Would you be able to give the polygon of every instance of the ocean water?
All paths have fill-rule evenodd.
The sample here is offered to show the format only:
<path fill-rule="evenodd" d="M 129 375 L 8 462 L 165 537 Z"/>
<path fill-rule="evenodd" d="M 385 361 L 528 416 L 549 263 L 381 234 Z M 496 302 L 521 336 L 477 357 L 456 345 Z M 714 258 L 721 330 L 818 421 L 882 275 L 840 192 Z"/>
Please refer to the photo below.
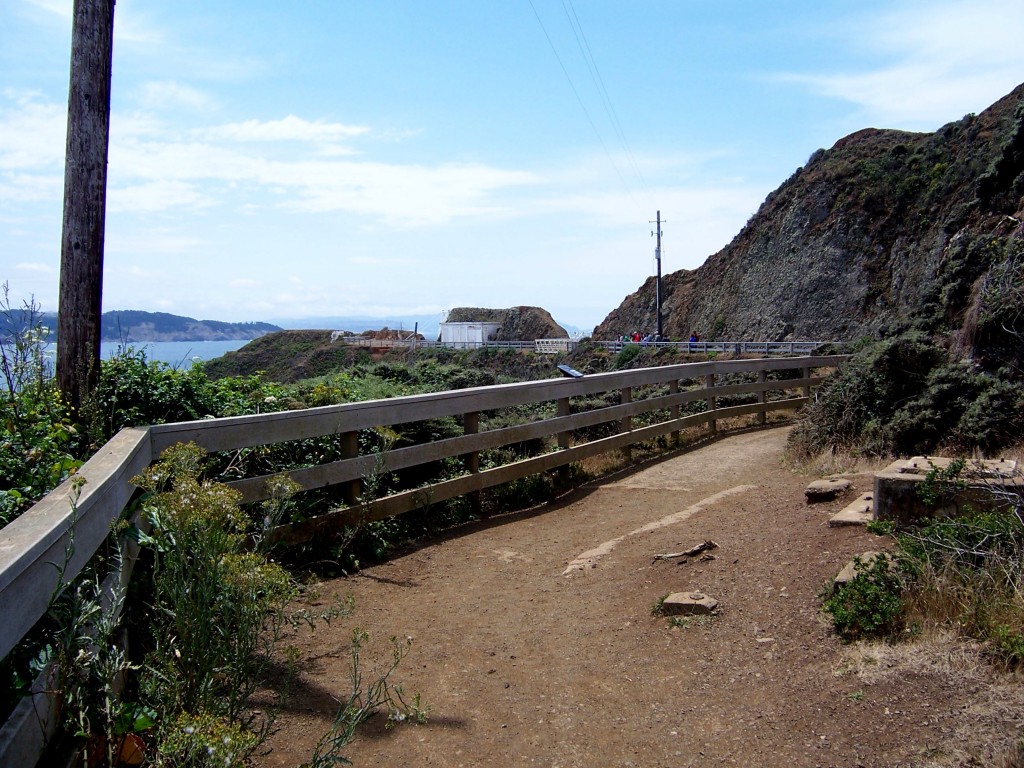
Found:
<path fill-rule="evenodd" d="M 106 359 L 112 357 L 125 347 L 144 351 L 148 360 L 162 362 L 179 369 L 189 368 L 194 360 L 205 361 L 219 357 L 230 351 L 234 351 L 247 344 L 249 340 L 225 340 L 220 341 L 136 342 L 125 345 L 119 342 L 101 342 L 101 358 Z M 47 354 L 51 362 L 56 360 L 56 346 L 51 344 L 47 346 Z"/>
<path fill-rule="evenodd" d="M 163 362 L 175 368 L 189 368 L 193 361 L 205 361 L 219 357 L 230 351 L 234 351 L 247 344 L 249 340 L 224 340 L 220 341 L 185 341 L 163 342 L 137 342 L 126 345 L 136 350 L 144 350 L 148 360 Z M 101 342 L 101 356 L 105 359 L 114 355 L 125 346 L 118 342 Z"/>

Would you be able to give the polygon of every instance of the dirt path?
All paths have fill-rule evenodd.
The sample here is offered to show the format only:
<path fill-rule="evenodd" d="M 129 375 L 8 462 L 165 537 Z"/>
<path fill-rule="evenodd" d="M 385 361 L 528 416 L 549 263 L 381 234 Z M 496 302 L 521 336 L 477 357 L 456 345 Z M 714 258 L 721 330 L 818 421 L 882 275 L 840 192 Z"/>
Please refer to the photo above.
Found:
<path fill-rule="evenodd" d="M 502 766 L 823 766 L 994 765 L 1022 724 L 1022 687 L 1001 682 L 954 644 L 868 649 L 840 645 L 819 614 L 819 591 L 852 555 L 878 546 L 880 540 L 858 528 L 829 529 L 825 521 L 847 501 L 808 506 L 802 492 L 809 478 L 792 473 L 781 464 L 785 428 L 735 435 L 609 483 L 593 486 L 541 511 L 493 519 L 352 577 L 323 584 L 323 596 L 353 594 L 356 614 L 342 624 L 298 634 L 286 641 L 298 647 L 300 677 L 262 766 L 294 766 L 306 760 L 348 688 L 348 642 L 352 625 L 369 630 L 378 654 L 386 654 L 388 636 L 412 636 L 415 644 L 395 676 L 430 705 L 429 723 L 386 730 L 379 720 L 369 723 L 345 754 L 358 765 Z M 652 604 L 670 591 L 701 590 L 721 601 L 721 614 L 680 628 L 651 613 Z M 652 561 L 655 553 L 678 552 L 706 539 L 717 541 L 716 559 L 704 562 Z M 859 493 L 870 489 L 870 476 L 853 477 Z"/>

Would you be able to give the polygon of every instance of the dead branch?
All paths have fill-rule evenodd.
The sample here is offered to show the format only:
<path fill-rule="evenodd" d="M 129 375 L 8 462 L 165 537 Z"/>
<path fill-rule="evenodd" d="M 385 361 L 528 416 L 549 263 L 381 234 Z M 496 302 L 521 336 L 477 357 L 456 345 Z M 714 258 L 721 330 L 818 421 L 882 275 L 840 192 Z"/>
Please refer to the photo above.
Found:
<path fill-rule="evenodd" d="M 718 544 L 711 540 L 706 540 L 683 552 L 673 553 L 655 554 L 651 563 L 661 560 L 669 560 L 683 557 L 694 556 L 699 554 L 707 550 L 718 548 Z"/>

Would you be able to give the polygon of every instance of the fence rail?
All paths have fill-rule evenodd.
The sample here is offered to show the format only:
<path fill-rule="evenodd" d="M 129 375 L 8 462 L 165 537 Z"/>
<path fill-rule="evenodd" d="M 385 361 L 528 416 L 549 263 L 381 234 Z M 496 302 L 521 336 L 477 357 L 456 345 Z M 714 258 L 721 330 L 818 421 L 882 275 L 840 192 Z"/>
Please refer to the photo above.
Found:
<path fill-rule="evenodd" d="M 605 349 L 616 353 L 631 345 L 646 347 L 665 348 L 696 354 L 714 353 L 743 355 L 754 354 L 766 356 L 785 355 L 810 355 L 821 347 L 834 342 L 811 341 L 776 342 L 760 341 L 679 342 L 663 341 L 632 342 L 628 341 L 582 341 L 564 338 L 554 339 L 539 339 L 532 341 L 454 341 L 446 342 L 413 338 L 399 339 L 375 339 L 358 336 L 338 337 L 337 341 L 348 345 L 372 349 L 419 348 L 477 349 L 484 348 L 514 349 L 520 351 L 532 351 L 542 354 L 551 354 L 572 352 L 582 345 Z"/>
<path fill-rule="evenodd" d="M 349 457 L 327 464 L 296 469 L 288 473 L 305 490 L 340 484 L 350 505 L 273 531 L 270 538 L 286 543 L 307 540 L 330 528 L 381 519 L 579 461 L 584 458 L 702 425 L 714 432 L 720 419 L 754 414 L 762 424 L 768 412 L 800 408 L 821 379 L 813 372 L 842 364 L 844 356 L 721 360 L 468 389 L 309 409 L 125 429 L 103 447 L 78 471 L 79 480 L 66 482 L 0 532 L 0 657 L 5 657 L 46 612 L 56 589 L 76 577 L 108 538 L 113 523 L 122 517 L 136 491 L 130 479 L 160 456 L 163 449 L 180 442 L 193 442 L 210 452 L 339 435 Z M 37 681 L 34 694 L 25 698 L 0 732 L 0 764 L 33 766 L 55 726 L 52 684 Z M 461 417 L 464 434 L 439 441 L 368 455 L 358 455 L 358 431 L 445 417 Z M 463 458 L 466 474 L 374 500 L 362 501 L 360 483 L 371 472 L 391 472 L 451 457 Z M 527 439 L 556 437 L 559 450 L 481 471 L 478 453 Z M 556 415 L 537 422 L 478 432 L 480 413 L 516 406 L 554 402 Z M 267 477 L 250 477 L 231 483 L 248 503 L 266 498 Z M 572 413 L 572 399 L 617 391 L 618 404 Z M 605 423 L 618 424 L 617 435 L 575 444 L 572 432 Z M 718 408 L 718 399 L 738 395 L 753 396 L 754 402 Z M 681 406 L 698 401 L 706 403 L 701 412 L 681 416 Z M 745 374 L 755 380 L 717 384 L 718 378 Z M 652 423 L 635 429 L 632 420 L 641 415 L 657 416 Z M 767 378 L 770 372 L 795 371 L 797 378 Z"/>

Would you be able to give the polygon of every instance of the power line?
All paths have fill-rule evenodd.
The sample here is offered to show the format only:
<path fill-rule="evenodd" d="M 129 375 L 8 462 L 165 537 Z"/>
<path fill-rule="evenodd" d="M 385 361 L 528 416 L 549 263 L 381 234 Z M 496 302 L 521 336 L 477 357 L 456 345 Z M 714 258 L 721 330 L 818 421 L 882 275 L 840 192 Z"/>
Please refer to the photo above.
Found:
<path fill-rule="evenodd" d="M 587 120 L 621 182 L 629 195 L 637 202 L 630 187 L 614 159 L 580 95 L 572 78 L 567 69 L 532 0 L 528 0 L 529 4 L 560 67 L 577 101 L 584 113 Z"/>
<path fill-rule="evenodd" d="M 625 133 L 610 95 L 605 85 L 595 58 L 586 35 L 574 6 L 572 0 L 561 0 L 563 9 L 572 29 L 582 56 L 587 65 L 592 80 L 601 98 L 607 116 L 615 131 L 621 145 L 642 186 L 649 194 L 650 190 L 628 143 Z"/>

